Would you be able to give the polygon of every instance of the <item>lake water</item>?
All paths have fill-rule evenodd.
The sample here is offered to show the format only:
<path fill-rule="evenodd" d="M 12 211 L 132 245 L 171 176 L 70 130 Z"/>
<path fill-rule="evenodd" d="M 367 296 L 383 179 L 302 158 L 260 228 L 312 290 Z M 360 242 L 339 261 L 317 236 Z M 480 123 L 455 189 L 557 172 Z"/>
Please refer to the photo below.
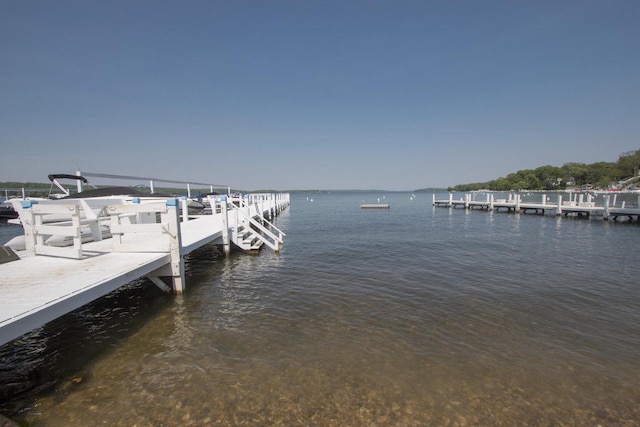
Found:
<path fill-rule="evenodd" d="M 165 295 L 145 279 L 134 283 L 0 348 L 0 412 L 26 424 L 40 426 L 95 425 L 316 425 L 320 426 L 373 425 L 493 426 L 498 425 L 639 425 L 640 419 L 640 265 L 638 259 L 640 226 L 634 223 L 431 207 L 431 194 L 336 194 L 293 194 L 291 205 L 275 222 L 287 234 L 284 248 L 278 255 L 265 248 L 259 255 L 235 253 L 227 260 L 209 246 L 188 256 L 186 295 Z M 360 201 L 377 202 L 391 203 L 390 210 L 360 210 Z M 0 225 L 0 240 L 15 233 L 14 226 Z"/>

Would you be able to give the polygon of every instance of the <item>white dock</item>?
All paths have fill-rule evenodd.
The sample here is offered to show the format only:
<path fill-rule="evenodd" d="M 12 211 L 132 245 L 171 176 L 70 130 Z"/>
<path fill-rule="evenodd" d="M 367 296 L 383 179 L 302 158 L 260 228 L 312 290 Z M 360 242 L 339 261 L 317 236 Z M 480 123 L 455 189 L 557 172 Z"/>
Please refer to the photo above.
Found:
<path fill-rule="evenodd" d="M 568 216 L 571 214 L 588 216 L 600 216 L 606 220 L 611 219 L 616 220 L 620 217 L 626 217 L 630 219 L 640 220 L 640 208 L 636 207 L 615 206 L 615 201 L 611 205 L 611 199 L 609 194 L 604 196 L 604 202 L 603 206 L 597 206 L 589 194 L 585 199 L 582 194 L 575 200 L 563 201 L 562 195 L 558 195 L 555 203 L 548 201 L 546 194 L 541 194 L 541 202 L 523 202 L 519 194 L 510 194 L 508 199 L 496 199 L 492 193 L 488 193 L 485 200 L 475 200 L 469 192 L 458 199 L 454 199 L 453 194 L 449 193 L 449 199 L 437 199 L 434 193 L 433 198 L 433 206 L 442 207 L 472 209 L 480 209 L 490 211 L 494 210 L 498 211 L 503 210 L 511 212 L 545 214 L 548 210 L 556 215 Z M 640 195 L 638 201 L 638 206 L 640 206 Z"/>
<path fill-rule="evenodd" d="M 265 244 L 277 252 L 282 247 L 284 234 L 269 221 L 289 205 L 289 194 L 255 194 L 240 198 L 209 197 L 212 214 L 195 216 L 180 215 L 181 208 L 186 213 L 186 200 L 85 199 L 49 201 L 31 205 L 17 206 L 23 202 L 15 202 L 25 229 L 26 250 L 16 252 L 21 259 L 0 264 L 0 346 L 54 319 L 80 307 L 138 278 L 147 277 L 163 290 L 181 293 L 185 290 L 184 275 L 184 256 L 202 246 L 210 243 L 221 244 L 228 255 L 232 243 L 244 250 L 257 250 Z M 73 244 L 65 247 L 47 245 L 46 236 L 72 237 Z M 67 218 L 56 223 L 47 222 L 46 218 L 66 212 Z M 92 226 L 94 241 L 84 242 L 82 236 Z M 110 227 L 111 238 L 101 238 L 99 227 Z"/>

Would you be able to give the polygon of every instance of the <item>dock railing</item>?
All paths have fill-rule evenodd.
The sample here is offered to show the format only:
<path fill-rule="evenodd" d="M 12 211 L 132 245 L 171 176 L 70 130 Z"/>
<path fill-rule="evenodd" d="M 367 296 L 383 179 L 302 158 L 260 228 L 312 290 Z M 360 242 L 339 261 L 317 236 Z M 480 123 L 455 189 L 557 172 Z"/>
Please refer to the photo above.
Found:
<path fill-rule="evenodd" d="M 178 207 L 178 202 L 174 197 L 165 202 L 147 203 L 142 204 L 138 203 L 108 206 L 107 211 L 110 217 L 110 227 L 113 243 L 113 252 L 169 252 L 172 246 L 180 244 L 180 238 Z M 133 236 L 145 234 L 147 238 L 143 239 L 130 238 Z"/>
<path fill-rule="evenodd" d="M 159 277 L 168 276 L 172 278 L 174 292 L 181 294 L 184 290 L 184 258 L 182 252 L 182 242 L 178 199 L 171 198 L 162 203 L 140 203 L 135 200 L 133 204 L 109 206 L 107 209 L 111 219 L 110 227 L 113 243 L 113 252 L 119 253 L 150 252 L 170 253 L 171 262 L 160 271 L 146 276 L 162 289 L 167 290 L 166 284 Z M 140 221 L 130 221 L 134 217 L 147 219 Z"/>

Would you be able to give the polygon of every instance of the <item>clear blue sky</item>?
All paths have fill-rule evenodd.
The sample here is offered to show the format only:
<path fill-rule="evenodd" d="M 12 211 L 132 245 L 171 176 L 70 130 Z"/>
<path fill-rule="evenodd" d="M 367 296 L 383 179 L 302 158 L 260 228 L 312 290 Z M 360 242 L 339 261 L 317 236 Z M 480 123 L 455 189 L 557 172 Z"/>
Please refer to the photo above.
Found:
<path fill-rule="evenodd" d="M 0 181 L 45 181 L 48 173 L 72 173 L 76 170 L 221 183 L 244 189 L 371 189 L 408 190 L 490 180 L 518 170 L 575 162 L 615 161 L 621 153 L 640 148 L 640 0 L 522 1 L 394 1 L 388 0 L 290 1 L 0 0 Z"/>

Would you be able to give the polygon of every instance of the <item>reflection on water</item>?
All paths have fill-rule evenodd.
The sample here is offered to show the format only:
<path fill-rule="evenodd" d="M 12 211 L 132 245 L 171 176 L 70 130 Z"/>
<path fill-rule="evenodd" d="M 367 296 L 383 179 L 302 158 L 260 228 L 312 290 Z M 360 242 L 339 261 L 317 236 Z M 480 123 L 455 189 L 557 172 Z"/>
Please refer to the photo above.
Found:
<path fill-rule="evenodd" d="M 77 332 L 44 328 L 32 336 L 33 351 L 3 353 L 35 365 L 68 347 L 65 356 L 86 351 L 96 341 L 97 350 L 91 356 L 76 355 L 73 367 L 57 361 L 63 371 L 50 373 L 53 385 L 32 395 L 35 400 L 7 406 L 14 417 L 35 425 L 338 425 L 637 425 L 640 415 L 640 296 L 637 265 L 618 255 L 635 251 L 639 230 L 636 226 L 510 214 L 429 208 L 430 196 L 419 203 L 401 195 L 386 195 L 392 210 L 360 212 L 360 195 L 315 195 L 313 204 L 298 196 L 278 224 L 288 235 L 281 254 L 264 251 L 258 256 L 237 254 L 225 260 L 212 248 L 203 248 L 188 259 L 188 290 L 182 297 L 167 297 L 141 284 L 61 323 L 65 325 L 88 323 Z"/>

